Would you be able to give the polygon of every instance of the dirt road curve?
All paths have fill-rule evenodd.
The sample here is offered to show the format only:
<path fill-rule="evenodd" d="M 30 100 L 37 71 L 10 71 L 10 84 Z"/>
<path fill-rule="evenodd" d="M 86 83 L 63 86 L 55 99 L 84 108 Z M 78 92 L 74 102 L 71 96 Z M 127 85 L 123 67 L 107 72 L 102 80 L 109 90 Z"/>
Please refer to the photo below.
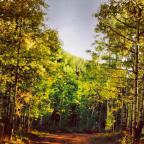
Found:
<path fill-rule="evenodd" d="M 32 138 L 31 136 L 31 141 L 28 143 L 33 144 L 118 144 L 117 141 L 120 138 L 116 136 L 118 135 L 96 134 L 87 134 L 71 133 L 60 133 L 54 134 L 48 133 L 44 133 L 42 134 L 33 136 Z"/>
<path fill-rule="evenodd" d="M 48 134 L 43 136 L 42 136 L 38 138 L 31 140 L 31 142 L 29 143 L 34 144 L 94 144 L 91 141 L 93 135 L 87 134 Z"/>

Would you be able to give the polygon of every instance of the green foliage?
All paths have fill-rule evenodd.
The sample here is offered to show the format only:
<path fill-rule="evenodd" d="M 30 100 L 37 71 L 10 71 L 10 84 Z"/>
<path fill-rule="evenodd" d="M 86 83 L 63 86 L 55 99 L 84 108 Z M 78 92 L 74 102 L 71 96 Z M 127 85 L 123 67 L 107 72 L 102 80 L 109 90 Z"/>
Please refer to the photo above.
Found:
<path fill-rule="evenodd" d="M 61 76 L 59 75 L 56 79 L 56 81 L 54 81 L 51 87 L 52 90 L 50 94 L 50 98 L 52 107 L 53 108 L 59 109 L 63 111 L 63 110 L 67 109 L 68 106 L 72 103 L 78 102 L 77 101 L 77 90 L 78 88 L 76 80 L 71 76 L 71 75 L 65 74 Z"/>
<path fill-rule="evenodd" d="M 112 129 L 115 122 L 113 113 L 108 111 L 107 114 L 106 126 L 106 130 L 111 130 Z"/>

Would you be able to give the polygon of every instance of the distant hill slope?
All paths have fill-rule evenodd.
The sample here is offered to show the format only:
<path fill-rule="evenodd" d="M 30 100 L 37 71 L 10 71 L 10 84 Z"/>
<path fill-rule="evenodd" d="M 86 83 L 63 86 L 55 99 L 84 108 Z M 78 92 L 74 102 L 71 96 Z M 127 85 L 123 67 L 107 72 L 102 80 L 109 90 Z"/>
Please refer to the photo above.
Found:
<path fill-rule="evenodd" d="M 88 60 L 85 60 L 79 57 L 73 55 L 65 51 L 63 51 L 63 56 L 65 63 L 71 66 L 72 67 L 77 67 L 83 69 L 87 61 Z"/>

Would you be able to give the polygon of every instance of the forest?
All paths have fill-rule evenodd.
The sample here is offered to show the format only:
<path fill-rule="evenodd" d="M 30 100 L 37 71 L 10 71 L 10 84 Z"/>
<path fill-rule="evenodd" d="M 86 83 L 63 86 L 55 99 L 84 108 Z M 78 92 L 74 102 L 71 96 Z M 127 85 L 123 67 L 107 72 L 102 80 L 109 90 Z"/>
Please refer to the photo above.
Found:
<path fill-rule="evenodd" d="M 84 60 L 65 51 L 57 30 L 50 28 L 45 25 L 46 8 L 50 5 L 44 0 L 0 0 L 0 143 L 12 143 L 21 144 L 26 143 L 33 144 L 30 135 L 35 139 L 35 135 L 40 135 L 44 133 L 42 132 L 55 134 L 59 133 L 64 135 L 75 133 L 75 137 L 81 134 L 87 134 L 93 137 L 93 142 L 89 143 L 60 141 L 60 144 L 135 144 L 142 144 L 144 139 L 144 0 L 111 0 L 101 5 L 99 11 L 95 13 L 94 17 L 98 21 L 95 25 L 94 31 L 96 36 L 93 40 L 93 44 L 96 49 L 86 51 L 91 55 L 91 60 Z M 115 141 L 106 142 L 105 134 L 110 135 L 116 139 Z M 104 141 L 96 140 L 97 135 L 101 135 Z M 47 144 L 49 141 L 49 137 L 44 139 Z M 22 141 L 18 142 L 19 138 Z M 38 143 L 44 143 L 41 141 Z M 52 140 L 50 143 L 53 144 Z"/>

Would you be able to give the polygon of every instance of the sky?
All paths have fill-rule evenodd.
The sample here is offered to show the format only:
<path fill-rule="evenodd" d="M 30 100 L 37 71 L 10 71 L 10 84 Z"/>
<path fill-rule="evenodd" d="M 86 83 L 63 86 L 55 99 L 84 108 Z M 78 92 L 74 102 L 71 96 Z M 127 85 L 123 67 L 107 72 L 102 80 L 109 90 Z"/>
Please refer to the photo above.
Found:
<path fill-rule="evenodd" d="M 48 16 L 47 14 L 46 22 L 49 27 L 56 29 L 59 33 L 60 40 L 62 41 L 63 46 L 64 50 L 65 50 L 73 55 L 86 59 L 90 59 L 90 55 L 85 50 L 94 49 L 92 45 L 95 39 L 94 36 L 95 36 L 94 29 L 97 21 L 96 20 L 93 16 L 93 14 L 99 10 L 101 4 L 107 1 L 108 0 L 47 0 L 49 5 L 48 9 L 47 10 Z"/>

